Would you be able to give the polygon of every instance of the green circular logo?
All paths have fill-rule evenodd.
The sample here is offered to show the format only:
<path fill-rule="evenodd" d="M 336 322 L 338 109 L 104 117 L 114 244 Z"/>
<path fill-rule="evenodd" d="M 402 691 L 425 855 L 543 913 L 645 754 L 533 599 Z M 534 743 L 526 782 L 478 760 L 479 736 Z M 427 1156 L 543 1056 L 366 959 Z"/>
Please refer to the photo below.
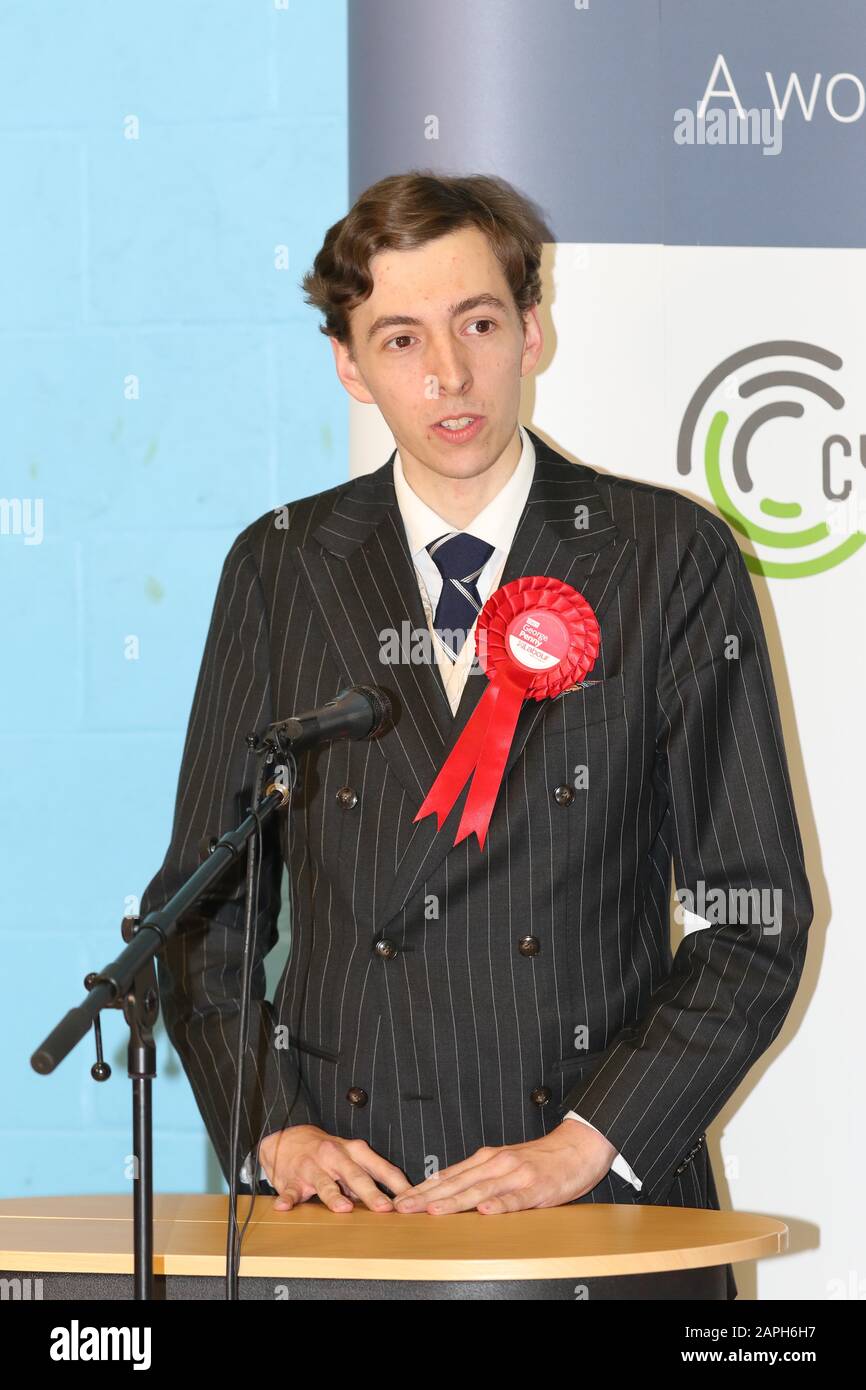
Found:
<path fill-rule="evenodd" d="M 780 453 L 789 492 L 792 479 L 804 495 L 804 499 L 761 496 L 752 472 L 760 474 L 762 466 L 750 467 L 749 446 L 760 429 L 771 421 L 801 419 L 807 414 L 801 395 L 818 411 L 841 411 L 846 401 L 833 384 L 789 359 L 806 359 L 828 371 L 839 372 L 843 359 L 815 345 L 794 340 L 779 340 L 756 344 L 729 356 L 707 375 L 696 390 L 683 417 L 677 448 L 677 472 L 687 474 L 701 455 L 712 500 L 727 522 L 754 545 L 785 553 L 775 558 L 742 551 L 749 571 L 777 578 L 802 578 L 832 569 L 860 549 L 866 539 L 862 474 L 866 465 L 866 434 L 854 442 L 837 429 L 826 432 L 817 442 L 820 470 L 813 459 L 803 477 L 797 477 L 789 459 Z M 761 360 L 762 370 L 743 380 L 741 369 Z M 754 401 L 754 409 L 747 414 L 742 403 Z M 816 417 L 819 433 L 824 421 Z"/>

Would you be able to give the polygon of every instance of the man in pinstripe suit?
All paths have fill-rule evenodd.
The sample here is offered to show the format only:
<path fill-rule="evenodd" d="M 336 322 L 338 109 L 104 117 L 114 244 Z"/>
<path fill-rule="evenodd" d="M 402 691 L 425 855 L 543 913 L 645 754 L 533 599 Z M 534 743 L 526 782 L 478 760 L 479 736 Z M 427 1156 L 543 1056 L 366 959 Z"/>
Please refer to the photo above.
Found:
<path fill-rule="evenodd" d="M 169 852 L 142 899 L 142 913 L 163 903 L 198 863 L 201 841 L 238 823 L 249 801 L 255 762 L 244 736 L 358 683 L 380 685 L 393 701 L 394 725 L 374 741 L 334 743 L 302 755 L 290 810 L 265 831 L 242 1153 L 258 1149 L 260 1181 L 282 1210 L 315 1195 L 337 1212 L 359 1201 L 381 1211 L 506 1211 L 578 1201 L 719 1207 L 705 1130 L 782 1026 L 800 979 L 812 910 L 767 649 L 750 579 L 730 529 L 705 507 L 670 490 L 574 465 L 518 422 L 521 382 L 541 356 L 538 265 L 542 236 L 528 204 L 500 181 L 408 175 L 376 185 L 329 234 L 304 287 L 324 312 L 340 381 L 357 400 L 377 402 L 399 445 L 375 471 L 262 516 L 237 537 L 223 568 L 190 717 Z M 544 702 L 523 702 L 483 852 L 473 837 L 453 845 L 465 791 L 441 826 L 415 814 L 487 684 L 474 653 L 474 616 L 493 589 L 525 574 L 550 575 L 579 589 L 600 620 L 601 650 L 586 684 Z M 242 866 L 190 915 L 158 960 L 164 1015 L 226 1175 L 235 1050 L 244 881 Z M 263 956 L 275 945 L 283 862 L 291 888 L 292 954 L 271 1002 L 264 998 Z M 686 913 L 687 934 L 671 956 L 669 914 L 671 865 L 680 891 L 711 911 Z M 401 214 L 415 241 L 394 242 Z M 386 207 L 391 233 L 374 222 Z"/>

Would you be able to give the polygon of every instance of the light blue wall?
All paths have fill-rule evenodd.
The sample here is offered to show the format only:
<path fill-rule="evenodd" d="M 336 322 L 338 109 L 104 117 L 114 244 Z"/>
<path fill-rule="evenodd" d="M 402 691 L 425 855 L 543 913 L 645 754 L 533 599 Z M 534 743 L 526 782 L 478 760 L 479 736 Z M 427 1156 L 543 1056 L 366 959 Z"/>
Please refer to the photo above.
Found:
<path fill-rule="evenodd" d="M 92 1040 L 82 1043 L 51 1077 L 36 1077 L 28 1057 L 60 1015 L 83 997 L 83 977 L 118 954 L 120 920 L 158 867 L 167 845 L 186 721 L 222 559 L 238 530 L 270 507 L 333 485 L 347 476 L 347 410 L 326 340 L 297 286 L 329 226 L 347 210 L 346 0 L 153 0 L 143 9 L 106 0 L 38 6 L 6 0 L 0 16 L 0 179 L 4 208 L 0 222 L 0 497 L 43 505 L 44 535 L 31 545 L 9 510 L 1 543 L 0 944 L 3 967 L 0 1195 L 129 1191 L 123 1163 L 131 1148 L 125 1026 L 117 1011 L 103 1016 L 105 1048 L 114 1076 L 101 1086 L 91 1080 Z M 188 1085 L 160 1027 L 155 1114 L 156 1188 L 197 1191 L 223 1186 Z M 274 268 L 279 246 L 288 247 L 288 271 Z M 140 642 L 139 659 L 127 659 L 129 637 Z M 126 138 L 133 117 L 141 124 L 137 139 Z"/>

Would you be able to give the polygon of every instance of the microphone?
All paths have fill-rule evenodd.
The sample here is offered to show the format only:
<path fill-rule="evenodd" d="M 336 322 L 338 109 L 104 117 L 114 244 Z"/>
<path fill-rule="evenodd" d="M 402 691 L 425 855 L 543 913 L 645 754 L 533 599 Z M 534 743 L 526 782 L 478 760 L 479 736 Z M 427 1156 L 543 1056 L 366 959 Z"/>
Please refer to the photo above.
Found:
<path fill-rule="evenodd" d="M 332 700 L 318 708 L 269 725 L 267 732 L 282 744 L 287 744 L 293 754 L 336 738 L 362 739 L 376 735 L 391 724 L 391 701 L 380 687 L 358 685 L 343 690 Z"/>

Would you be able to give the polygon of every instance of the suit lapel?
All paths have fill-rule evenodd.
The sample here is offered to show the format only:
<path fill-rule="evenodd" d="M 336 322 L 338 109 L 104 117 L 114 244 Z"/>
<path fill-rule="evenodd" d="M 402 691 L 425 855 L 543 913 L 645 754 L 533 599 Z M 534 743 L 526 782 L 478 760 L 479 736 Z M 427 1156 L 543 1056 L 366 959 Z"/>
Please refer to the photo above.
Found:
<path fill-rule="evenodd" d="M 455 717 L 452 713 L 435 661 L 411 660 L 413 632 L 427 638 L 427 624 L 393 483 L 393 454 L 380 469 L 356 479 L 340 494 L 336 506 L 293 554 L 312 606 L 347 685 L 378 684 L 392 701 L 394 725 L 375 741 L 407 792 L 407 813 L 413 818 L 489 682 L 485 674 L 469 672 Z M 529 430 L 537 454 L 534 478 L 499 585 L 525 575 L 549 575 L 577 587 L 601 618 L 633 556 L 634 542 L 617 528 L 596 485 L 594 470 L 567 461 Z M 465 788 L 437 834 L 435 816 L 427 816 L 416 824 L 383 914 L 387 922 L 424 878 L 429 876 L 453 845 L 466 795 Z M 506 777 L 544 709 L 544 701 L 526 700 L 521 708 L 505 769 Z M 393 632 L 403 646 L 398 661 L 382 663 L 384 644 Z M 474 836 L 458 846 L 481 858 Z"/>

